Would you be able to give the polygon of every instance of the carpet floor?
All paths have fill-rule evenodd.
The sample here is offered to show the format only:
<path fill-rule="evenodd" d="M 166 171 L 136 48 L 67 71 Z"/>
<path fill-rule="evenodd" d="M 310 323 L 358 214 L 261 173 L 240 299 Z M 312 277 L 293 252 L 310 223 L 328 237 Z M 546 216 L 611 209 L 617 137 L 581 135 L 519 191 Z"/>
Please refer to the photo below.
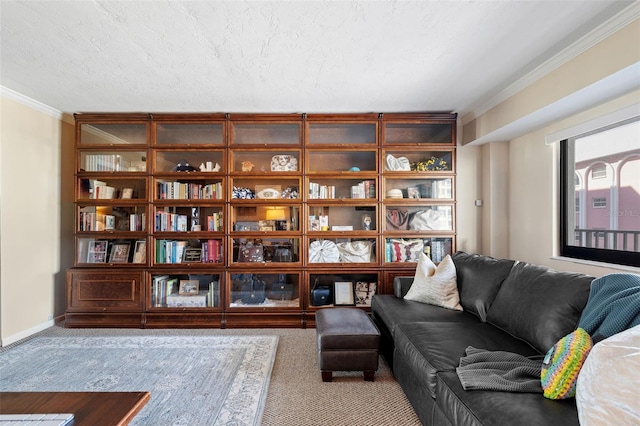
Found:
<path fill-rule="evenodd" d="M 55 326 L 39 334 L 46 336 L 96 336 L 137 335 L 178 336 L 185 334 L 209 336 L 214 335 L 270 335 L 279 337 L 278 347 L 262 417 L 262 426 L 417 426 L 421 424 L 402 390 L 382 357 L 374 382 L 365 382 L 360 372 L 335 372 L 333 382 L 328 383 L 322 382 L 317 362 L 315 329 L 196 329 L 182 330 L 170 329 L 156 330 L 124 329 L 67 329 Z"/>

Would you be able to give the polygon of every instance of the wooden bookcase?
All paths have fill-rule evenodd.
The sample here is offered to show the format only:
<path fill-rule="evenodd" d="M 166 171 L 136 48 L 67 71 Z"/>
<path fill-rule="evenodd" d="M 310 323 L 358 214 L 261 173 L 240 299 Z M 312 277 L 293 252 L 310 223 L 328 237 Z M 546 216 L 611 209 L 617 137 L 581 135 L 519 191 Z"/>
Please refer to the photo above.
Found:
<path fill-rule="evenodd" d="M 68 271 L 66 327 L 314 327 L 315 310 L 334 307 L 334 303 L 319 305 L 313 298 L 313 287 L 331 289 L 341 282 L 338 300 L 368 310 L 367 292 L 390 293 L 394 275 L 413 275 L 418 254 L 424 252 L 436 262 L 456 250 L 455 193 L 456 114 L 437 113 L 382 114 L 76 114 L 75 231 L 75 265 Z"/>

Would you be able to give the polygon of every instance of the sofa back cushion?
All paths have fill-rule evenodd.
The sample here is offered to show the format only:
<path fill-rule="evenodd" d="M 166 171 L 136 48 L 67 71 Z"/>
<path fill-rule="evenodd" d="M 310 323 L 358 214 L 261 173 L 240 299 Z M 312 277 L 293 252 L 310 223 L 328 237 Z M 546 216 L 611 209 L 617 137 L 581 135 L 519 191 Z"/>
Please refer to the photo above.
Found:
<path fill-rule="evenodd" d="M 516 337 L 524 340 L 542 353 L 546 353 L 557 341 L 577 328 L 578 321 L 589 297 L 590 285 L 594 277 L 582 274 L 556 271 L 543 266 L 518 262 L 505 280 L 488 312 L 487 321 Z"/>
<path fill-rule="evenodd" d="M 486 256 L 459 251 L 452 256 L 456 268 L 457 282 L 461 306 L 467 311 L 472 313 L 478 317 L 481 321 L 485 322 L 489 308 L 493 302 L 503 282 L 510 272 L 515 262 L 514 260 L 498 259 Z"/>

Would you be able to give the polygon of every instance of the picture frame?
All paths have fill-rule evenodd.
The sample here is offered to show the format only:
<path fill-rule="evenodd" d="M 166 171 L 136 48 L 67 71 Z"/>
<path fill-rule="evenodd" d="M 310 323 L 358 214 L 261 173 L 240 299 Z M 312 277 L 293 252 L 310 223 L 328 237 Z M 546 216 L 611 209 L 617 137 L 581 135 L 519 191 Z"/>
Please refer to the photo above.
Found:
<path fill-rule="evenodd" d="M 190 263 L 201 262 L 202 260 L 202 249 L 200 248 L 190 247 L 186 247 L 183 252 L 183 257 L 182 259 L 183 263 Z"/>
<path fill-rule="evenodd" d="M 352 281 L 334 281 L 334 306 L 355 306 L 355 288 Z"/>
<path fill-rule="evenodd" d="M 252 222 L 254 221 L 240 221 L 235 223 L 234 230 L 237 231 L 259 231 L 260 227 L 259 223 L 258 221 Z"/>
<path fill-rule="evenodd" d="M 135 242 L 134 253 L 132 261 L 132 263 L 138 263 L 136 264 L 146 263 L 146 240 L 139 240 Z"/>
<path fill-rule="evenodd" d="M 87 253 L 87 263 L 106 263 L 107 257 L 107 250 L 108 242 L 105 240 L 94 240 L 89 242 L 89 247 Z"/>
<path fill-rule="evenodd" d="M 129 254 L 130 248 L 130 242 L 114 242 L 111 247 L 109 259 L 109 263 L 128 263 Z"/>
<path fill-rule="evenodd" d="M 123 188 L 121 192 L 121 199 L 132 199 L 133 195 L 133 188 Z"/>
<path fill-rule="evenodd" d="M 199 280 L 195 279 L 196 280 L 180 280 L 179 289 L 178 293 L 182 296 L 191 296 L 199 294 Z"/>
<path fill-rule="evenodd" d="M 114 230 L 115 228 L 115 216 L 113 215 L 105 215 L 104 218 L 104 229 L 107 230 Z"/>
<path fill-rule="evenodd" d="M 420 199 L 421 197 L 419 189 L 416 187 L 409 187 L 408 189 L 407 187 L 407 192 L 408 198 L 413 199 Z"/>

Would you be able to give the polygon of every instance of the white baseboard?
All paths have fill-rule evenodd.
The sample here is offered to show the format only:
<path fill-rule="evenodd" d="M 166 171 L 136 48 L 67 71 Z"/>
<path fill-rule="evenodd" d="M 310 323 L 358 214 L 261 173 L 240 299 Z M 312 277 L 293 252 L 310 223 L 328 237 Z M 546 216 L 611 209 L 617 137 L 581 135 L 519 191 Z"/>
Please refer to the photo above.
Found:
<path fill-rule="evenodd" d="M 21 340 L 29 337 L 39 332 L 51 327 L 55 325 L 55 320 L 52 319 L 23 331 L 13 335 L 1 339 L 0 346 L 4 347 L 17 342 Z"/>

